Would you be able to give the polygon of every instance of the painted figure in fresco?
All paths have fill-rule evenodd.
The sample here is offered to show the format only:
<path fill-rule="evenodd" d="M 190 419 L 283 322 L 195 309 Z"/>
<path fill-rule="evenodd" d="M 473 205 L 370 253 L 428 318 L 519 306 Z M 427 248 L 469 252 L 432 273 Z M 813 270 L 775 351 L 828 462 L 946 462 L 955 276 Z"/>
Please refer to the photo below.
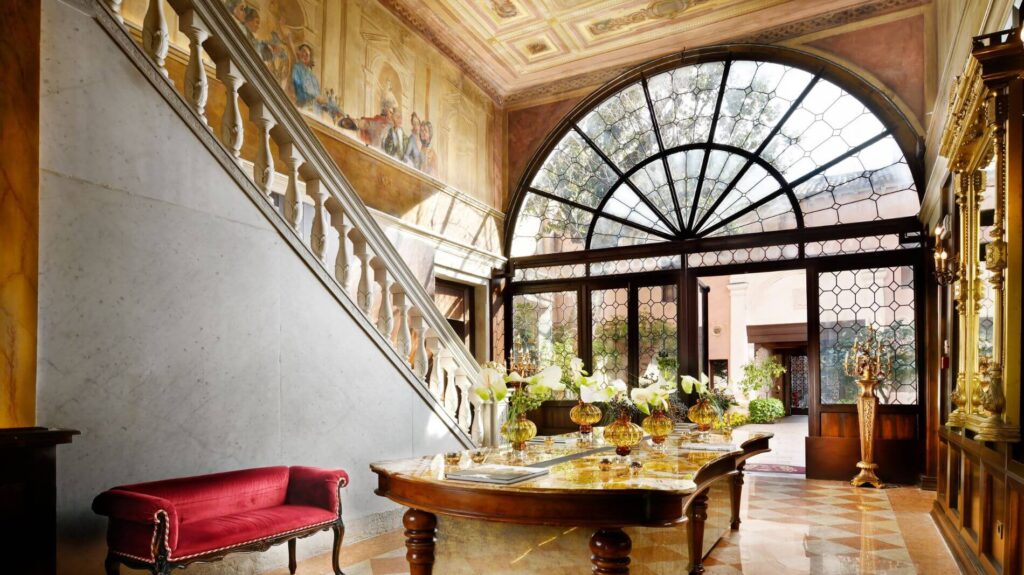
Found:
<path fill-rule="evenodd" d="M 279 14 L 280 8 L 276 1 L 270 1 L 270 11 L 264 16 L 251 0 L 226 0 L 226 5 L 242 26 L 247 38 L 275 77 L 284 89 L 289 89 L 290 77 L 290 34 Z"/>
<path fill-rule="evenodd" d="M 418 169 L 421 169 L 423 155 L 421 150 L 419 133 L 420 131 L 420 121 L 417 113 L 413 112 L 410 117 L 411 129 L 409 134 L 406 139 L 402 159 L 404 162 Z"/>
<path fill-rule="evenodd" d="M 430 121 L 425 121 L 420 124 L 419 136 L 422 158 L 420 170 L 432 176 L 437 176 L 437 155 L 435 151 L 432 147 L 433 129 Z"/>
<path fill-rule="evenodd" d="M 315 104 L 320 96 L 320 84 L 313 72 L 314 61 L 312 47 L 305 43 L 298 46 L 296 53 L 296 60 L 292 66 L 291 72 L 292 86 L 295 95 L 296 103 L 300 108 Z"/>
<path fill-rule="evenodd" d="M 403 155 L 405 143 L 405 137 L 404 132 L 400 124 L 400 115 L 394 112 L 391 116 L 392 124 L 386 130 L 381 146 L 385 153 L 397 159 L 401 159 Z"/>
<path fill-rule="evenodd" d="M 382 149 L 385 138 L 396 124 L 397 108 L 397 101 L 388 82 L 385 87 L 384 93 L 381 98 L 381 113 L 377 116 L 361 118 L 358 123 L 360 139 L 366 144 Z"/>

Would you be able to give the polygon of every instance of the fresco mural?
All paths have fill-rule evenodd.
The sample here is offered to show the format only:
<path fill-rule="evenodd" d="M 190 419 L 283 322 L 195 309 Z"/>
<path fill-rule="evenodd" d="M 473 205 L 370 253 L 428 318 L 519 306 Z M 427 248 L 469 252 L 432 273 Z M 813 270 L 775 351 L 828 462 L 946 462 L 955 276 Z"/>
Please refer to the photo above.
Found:
<path fill-rule="evenodd" d="M 408 166 L 491 203 L 496 167 L 488 164 L 491 155 L 479 153 L 493 146 L 494 108 L 480 90 L 461 79 L 461 71 L 407 29 L 373 0 L 223 0 L 275 78 L 303 112 Z M 324 53 L 324 39 L 341 36 L 341 54 Z M 340 13 L 340 20 L 328 19 L 327 14 Z M 451 162 L 460 163 L 457 176 Z M 319 20 L 309 18 L 309 14 L 322 15 Z M 331 80 L 324 79 L 331 67 Z"/>
<path fill-rule="evenodd" d="M 283 90 L 302 112 L 367 205 L 452 242 L 492 254 L 500 254 L 503 127 L 492 100 L 442 53 L 400 21 L 376 0 L 222 0 Z M 179 56 L 168 59 L 173 78 L 182 76 L 189 40 L 179 29 L 176 13 L 167 9 L 171 45 Z M 123 14 L 132 27 L 140 30 L 149 0 L 123 0 Z M 212 90 L 208 114 L 218 114 L 218 90 Z"/>

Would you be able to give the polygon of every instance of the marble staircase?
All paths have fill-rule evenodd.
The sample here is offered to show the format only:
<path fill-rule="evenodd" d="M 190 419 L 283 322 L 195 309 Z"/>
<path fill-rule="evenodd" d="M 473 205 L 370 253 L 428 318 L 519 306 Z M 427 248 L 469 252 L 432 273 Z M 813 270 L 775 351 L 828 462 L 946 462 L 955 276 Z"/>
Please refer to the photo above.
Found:
<path fill-rule="evenodd" d="M 385 354 L 462 445 L 469 447 L 493 442 L 493 424 L 485 425 L 483 413 L 494 414 L 494 408 L 471 400 L 470 389 L 481 369 L 326 151 L 259 58 L 221 2 L 196 0 L 150 0 L 138 42 L 120 15 L 121 0 L 93 0 L 93 16 L 274 225 L 283 238 Z M 184 84 L 179 87 L 170 78 L 165 64 L 169 49 L 167 7 L 177 12 L 180 30 L 190 39 Z M 211 126 L 206 111 L 212 82 L 220 82 L 227 95 L 219 126 Z M 242 153 L 246 128 L 255 130 L 257 146 L 251 158 Z M 248 123 L 243 119 L 241 102 L 248 111 Z M 308 213 L 312 222 L 302 221 Z"/>

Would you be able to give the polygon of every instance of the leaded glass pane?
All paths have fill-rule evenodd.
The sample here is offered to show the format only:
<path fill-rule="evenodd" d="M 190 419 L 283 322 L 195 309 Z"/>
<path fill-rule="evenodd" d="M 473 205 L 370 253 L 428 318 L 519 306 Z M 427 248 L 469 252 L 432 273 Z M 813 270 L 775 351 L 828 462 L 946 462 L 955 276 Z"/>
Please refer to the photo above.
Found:
<path fill-rule="evenodd" d="M 596 207 L 605 194 L 617 179 L 616 174 L 576 132 L 571 131 L 566 134 L 549 155 L 533 179 L 531 186 L 535 189 L 547 192 L 589 207 Z"/>
<path fill-rule="evenodd" d="M 514 281 L 535 281 L 553 279 L 561 279 L 583 277 L 586 275 L 585 264 L 574 264 L 555 266 L 544 266 L 536 267 L 516 268 L 513 277 Z"/>
<path fill-rule="evenodd" d="M 595 249 L 647 244 L 665 241 L 663 238 L 618 222 L 605 218 L 599 218 L 596 223 L 592 238 L 590 248 Z"/>
<path fill-rule="evenodd" d="M 812 79 L 812 75 L 806 71 L 773 63 L 749 61 L 736 61 L 731 65 L 714 138 L 715 142 L 736 146 L 751 151 L 756 150 Z"/>
<path fill-rule="evenodd" d="M 715 226 L 722 221 L 738 213 L 779 190 L 782 184 L 768 173 L 761 165 L 753 164 L 740 179 L 735 186 L 724 198 L 714 213 L 708 215 L 704 224 L 698 227 L 699 231 L 703 232 Z"/>
<path fill-rule="evenodd" d="M 653 361 L 670 381 L 676 381 L 678 369 L 677 349 L 678 341 L 678 290 L 675 284 L 642 287 L 637 288 L 638 308 L 639 348 L 639 371 L 641 375 Z"/>
<path fill-rule="evenodd" d="M 637 82 L 606 99 L 583 118 L 578 124 L 580 128 L 621 171 L 626 171 L 641 161 L 659 151 L 656 137 L 642 86 Z"/>
<path fill-rule="evenodd" d="M 724 62 L 709 62 L 680 68 L 659 74 L 651 78 L 648 83 L 652 101 L 664 144 L 669 148 L 686 144 L 708 141 L 711 124 L 724 70 Z"/>
<path fill-rule="evenodd" d="M 598 262 L 590 264 L 590 275 L 595 276 L 625 274 L 630 273 L 636 273 L 665 270 L 680 269 L 681 257 L 676 255 L 642 258 L 636 258 Z"/>
<path fill-rule="evenodd" d="M 511 247 L 512 257 L 580 250 L 584 248 L 585 239 L 592 217 L 590 213 L 529 192 L 524 200 L 517 220 Z"/>
<path fill-rule="evenodd" d="M 543 365 L 558 362 L 566 357 L 570 359 L 578 354 L 578 326 L 577 317 L 578 309 L 577 294 L 574 290 L 533 294 L 518 294 L 513 297 L 513 340 L 520 343 L 524 351 L 531 354 L 533 360 Z"/>
<path fill-rule="evenodd" d="M 661 159 L 649 162 L 631 176 L 630 180 L 636 187 L 643 194 L 658 208 L 660 212 L 668 218 L 670 222 L 678 222 L 671 216 L 675 211 L 674 203 L 663 163 Z"/>
<path fill-rule="evenodd" d="M 805 243 L 805 257 L 819 257 L 845 254 L 868 253 L 921 247 L 919 242 L 901 243 L 899 235 L 895 234 L 888 234 L 884 235 L 867 236 L 834 240 L 811 242 Z"/>
<path fill-rule="evenodd" d="M 741 156 L 718 150 L 714 150 L 710 153 L 703 183 L 697 205 L 694 223 L 700 222 L 733 180 L 747 163 L 747 159 Z"/>
<path fill-rule="evenodd" d="M 792 181 L 839 157 L 851 149 L 884 132 L 884 126 L 860 101 L 831 82 L 820 80 L 768 144 L 761 155 L 788 180 Z"/>
<path fill-rule="evenodd" d="M 799 255 L 799 250 L 797 244 L 787 244 L 772 246 L 692 253 L 687 256 L 687 267 L 700 267 L 758 262 L 796 259 Z"/>
<path fill-rule="evenodd" d="M 670 236 L 673 232 L 663 224 L 658 215 L 652 210 L 626 185 L 620 185 L 613 193 L 603 207 L 602 212 L 635 223 L 647 228 L 655 229 Z"/>
<path fill-rule="evenodd" d="M 592 364 L 594 371 L 602 371 L 611 379 L 621 379 L 627 382 L 628 374 L 628 292 L 626 288 L 591 291 L 592 331 Z"/>
<path fill-rule="evenodd" d="M 886 342 L 893 361 L 892 375 L 881 380 L 877 393 L 882 404 L 916 404 L 918 400 L 917 342 L 913 267 L 908 266 L 819 272 L 819 327 L 821 402 L 825 404 L 854 403 L 858 390 L 854 377 L 846 374 L 843 365 L 843 359 L 857 337 L 863 338 L 868 327 L 875 327 L 881 341 Z"/>
<path fill-rule="evenodd" d="M 705 150 L 690 150 L 673 154 L 668 157 L 669 170 L 672 176 L 679 206 L 684 225 L 688 222 L 690 211 L 694 201 L 699 180 L 700 172 L 705 154 Z"/>
<path fill-rule="evenodd" d="M 797 228 L 796 216 L 789 197 L 783 194 L 776 197 L 755 209 L 747 212 L 733 220 L 707 234 L 710 237 L 769 232 Z"/>
<path fill-rule="evenodd" d="M 888 136 L 858 153 L 839 162 L 822 173 L 808 180 L 794 189 L 805 218 L 805 226 L 814 227 L 913 216 L 919 212 L 919 200 L 913 176 L 899 147 L 892 136 Z"/>

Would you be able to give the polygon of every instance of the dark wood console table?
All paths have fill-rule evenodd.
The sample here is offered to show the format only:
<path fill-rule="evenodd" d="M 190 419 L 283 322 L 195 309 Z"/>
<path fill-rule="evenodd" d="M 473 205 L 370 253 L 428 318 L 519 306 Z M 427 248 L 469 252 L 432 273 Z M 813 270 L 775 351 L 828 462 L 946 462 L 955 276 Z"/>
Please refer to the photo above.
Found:
<path fill-rule="evenodd" d="M 600 469 L 601 459 L 617 459 L 610 447 L 584 448 L 530 445 L 525 465 L 544 465 L 554 459 L 547 475 L 508 486 L 448 480 L 444 478 L 446 466 L 443 456 L 430 457 L 372 464 L 371 468 L 378 476 L 377 494 L 410 508 L 404 516 L 407 552 L 411 575 L 431 575 L 435 562 L 435 540 L 445 535 L 438 516 L 457 526 L 459 521 L 473 520 L 473 527 L 461 530 L 472 533 L 490 553 L 496 553 L 494 541 L 511 544 L 530 535 L 530 530 L 513 532 L 516 525 L 561 527 L 556 533 L 589 533 L 590 565 L 596 574 L 628 574 L 633 543 L 623 527 L 671 527 L 686 523 L 687 566 L 675 565 L 675 572 L 703 573 L 702 559 L 721 535 L 705 542 L 705 524 L 712 487 L 726 521 L 725 530 L 738 528 L 743 465 L 750 456 L 768 451 L 771 434 L 737 432 L 729 445 L 712 445 L 725 439 L 714 435 L 708 447 L 669 439 L 665 451 L 642 450 L 632 456 L 644 465 L 636 474 L 620 462 L 621 469 Z M 503 561 L 495 559 L 493 573 L 534 573 L 524 563 L 503 572 L 497 567 Z M 490 451 L 486 463 L 508 463 L 505 452 Z M 447 574 L 462 573 L 457 561 L 441 569 Z M 511 524 L 508 533 L 478 534 L 487 529 L 503 529 L 502 524 Z M 464 454 L 458 467 L 472 468 L 468 454 Z M 559 571 L 542 569 L 538 572 L 579 572 L 562 564 Z M 533 551 L 551 541 L 549 536 L 546 543 L 522 543 Z"/>
<path fill-rule="evenodd" d="M 53 575 L 56 571 L 56 445 L 70 443 L 79 432 L 74 430 L 32 427 L 0 429 L 0 556 L 4 557 L 4 571 L 21 575 Z"/>

